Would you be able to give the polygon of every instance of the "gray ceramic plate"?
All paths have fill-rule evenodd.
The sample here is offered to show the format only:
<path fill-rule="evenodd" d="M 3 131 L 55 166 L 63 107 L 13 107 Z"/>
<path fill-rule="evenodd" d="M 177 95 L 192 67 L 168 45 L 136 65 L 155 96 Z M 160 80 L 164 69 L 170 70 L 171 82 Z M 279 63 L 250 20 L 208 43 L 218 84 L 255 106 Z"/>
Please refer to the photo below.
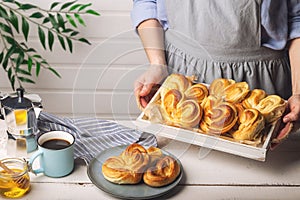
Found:
<path fill-rule="evenodd" d="M 176 180 L 172 183 L 166 186 L 158 188 L 155 188 L 148 186 L 142 182 L 138 184 L 134 185 L 121 185 L 115 184 L 110 182 L 105 179 L 102 173 L 102 165 L 106 159 L 112 156 L 116 156 L 120 154 L 127 146 L 120 146 L 108 149 L 102 152 L 93 159 L 88 166 L 87 172 L 89 177 L 93 184 L 97 186 L 97 187 L 113 196 L 120 198 L 133 199 L 148 199 L 157 197 L 167 193 L 177 185 L 180 181 L 182 177 L 183 173 L 183 169 L 181 164 L 179 160 L 169 153 L 163 150 L 163 154 L 171 156 L 177 160 L 181 167 L 181 171 L 179 175 Z"/>

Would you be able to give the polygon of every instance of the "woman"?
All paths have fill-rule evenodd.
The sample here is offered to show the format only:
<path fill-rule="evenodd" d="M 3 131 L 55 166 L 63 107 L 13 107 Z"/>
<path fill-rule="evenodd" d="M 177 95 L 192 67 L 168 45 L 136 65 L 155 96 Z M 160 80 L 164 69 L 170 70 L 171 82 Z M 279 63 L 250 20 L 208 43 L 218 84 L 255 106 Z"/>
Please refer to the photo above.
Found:
<path fill-rule="evenodd" d="M 259 88 L 263 89 L 269 94 L 276 94 L 288 100 L 288 108 L 282 122 L 289 124 L 300 120 L 300 3 L 296 0 L 214 0 L 134 0 L 132 15 L 132 19 L 143 44 L 150 64 L 148 70 L 135 81 L 135 94 L 142 107 L 146 106 L 153 93 L 152 88 L 163 81 L 170 73 L 180 73 L 186 75 L 196 75 L 198 82 L 210 83 L 217 78 L 230 78 L 236 81 L 245 81 L 250 85 L 250 89 Z"/>

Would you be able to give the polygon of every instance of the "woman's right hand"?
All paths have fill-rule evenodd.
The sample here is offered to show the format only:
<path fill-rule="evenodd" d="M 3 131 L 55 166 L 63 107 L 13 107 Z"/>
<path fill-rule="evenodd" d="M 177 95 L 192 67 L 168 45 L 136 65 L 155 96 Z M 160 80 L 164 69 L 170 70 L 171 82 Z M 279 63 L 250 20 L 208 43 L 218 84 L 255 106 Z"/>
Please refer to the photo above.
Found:
<path fill-rule="evenodd" d="M 160 86 L 160 85 L 168 75 L 168 72 L 167 67 L 168 66 L 155 64 L 151 65 L 150 66 L 146 72 L 145 72 L 135 81 L 134 86 L 134 93 L 137 101 L 138 107 L 142 110 L 145 108 Z"/>

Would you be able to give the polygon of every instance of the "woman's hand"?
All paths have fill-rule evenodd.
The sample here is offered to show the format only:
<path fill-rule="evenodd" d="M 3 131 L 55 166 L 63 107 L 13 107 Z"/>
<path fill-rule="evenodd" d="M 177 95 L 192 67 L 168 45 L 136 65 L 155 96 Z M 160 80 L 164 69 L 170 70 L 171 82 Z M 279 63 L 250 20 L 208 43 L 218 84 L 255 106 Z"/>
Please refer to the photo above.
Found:
<path fill-rule="evenodd" d="M 283 121 L 284 123 L 293 122 L 299 121 L 300 123 L 300 94 L 296 95 L 294 95 L 289 98 L 288 101 L 287 110 L 287 114 L 283 117 Z"/>
<path fill-rule="evenodd" d="M 281 125 L 279 129 L 279 132 L 277 136 L 273 141 L 273 143 L 271 146 L 272 150 L 273 149 L 280 143 L 285 139 L 287 138 L 289 134 L 292 130 L 296 130 L 300 124 L 300 94 L 296 95 L 294 95 L 289 98 L 285 115 L 283 117 Z"/>
<path fill-rule="evenodd" d="M 140 109 L 143 110 L 151 99 L 163 81 L 168 75 L 168 73 L 167 66 L 163 65 L 151 65 L 146 72 L 145 72 L 135 81 L 134 86 L 134 93 L 136 97 L 137 103 Z"/>

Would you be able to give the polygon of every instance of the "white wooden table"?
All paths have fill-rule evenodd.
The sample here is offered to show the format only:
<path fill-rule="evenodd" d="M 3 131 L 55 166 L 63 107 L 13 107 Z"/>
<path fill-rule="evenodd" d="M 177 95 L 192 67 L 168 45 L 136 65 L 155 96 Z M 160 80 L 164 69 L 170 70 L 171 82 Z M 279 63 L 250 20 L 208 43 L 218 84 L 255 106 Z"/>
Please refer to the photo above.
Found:
<path fill-rule="evenodd" d="M 269 151 L 265 162 L 261 162 L 217 151 L 209 150 L 203 153 L 205 149 L 200 147 L 168 139 L 159 140 L 159 143 L 164 150 L 168 151 L 179 158 L 184 168 L 184 174 L 181 182 L 169 193 L 157 199 L 260 199 L 300 199 L 300 132 L 292 134 L 287 140 L 273 151 Z M 30 192 L 21 199 L 36 200 L 52 200 L 61 199 L 65 200 L 100 199 L 116 199 L 92 184 L 87 175 L 87 167 L 84 162 L 80 160 L 76 160 L 75 168 L 72 174 L 66 177 L 60 178 L 51 178 L 40 175 L 35 176 L 31 173 L 31 181 L 32 187 Z M 134 126 L 134 122 L 126 121 L 121 121 L 122 125 Z"/>

